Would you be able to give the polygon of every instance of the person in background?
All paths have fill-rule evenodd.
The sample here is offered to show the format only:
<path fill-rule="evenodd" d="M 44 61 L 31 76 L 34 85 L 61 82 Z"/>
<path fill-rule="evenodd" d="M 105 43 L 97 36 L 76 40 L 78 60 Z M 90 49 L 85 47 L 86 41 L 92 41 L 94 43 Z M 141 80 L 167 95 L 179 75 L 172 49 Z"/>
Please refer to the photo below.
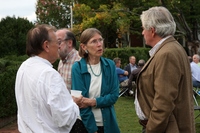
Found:
<path fill-rule="evenodd" d="M 67 92 L 66 86 L 62 78 L 58 72 L 54 69 L 52 65 L 58 58 L 58 51 L 59 47 L 55 31 L 56 29 L 52 26 L 41 24 L 43 25 L 38 25 L 30 30 L 27 35 L 26 52 L 29 57 L 27 60 L 22 63 L 17 72 L 16 79 L 15 88 L 15 92 L 18 110 L 18 128 L 19 132 L 26 133 L 31 133 L 33 132 L 38 133 L 42 132 L 49 133 L 69 133 L 76 120 L 79 115 L 79 107 L 77 106 L 81 101 L 83 97 L 73 99 L 68 90 Z"/>
<path fill-rule="evenodd" d="M 129 64 L 126 65 L 124 69 L 126 71 L 128 71 L 128 78 L 129 78 L 132 71 L 137 68 L 136 61 L 136 60 L 135 56 L 130 56 L 129 59 Z"/>
<path fill-rule="evenodd" d="M 145 64 L 145 60 L 141 59 L 138 61 L 137 69 L 133 70 L 130 75 L 128 82 L 129 89 L 132 90 L 133 90 L 133 91 L 135 95 L 136 84 L 136 80 L 139 73 Z"/>
<path fill-rule="evenodd" d="M 200 87 L 200 68 L 198 64 L 199 62 L 199 58 L 200 58 L 198 54 L 193 55 L 193 59 L 192 57 L 193 61 L 190 63 L 191 69 L 192 79 L 193 87 Z"/>
<path fill-rule="evenodd" d="M 185 50 L 177 41 L 173 36 L 176 30 L 176 24 L 173 17 L 169 11 L 164 7 L 161 6 L 157 7 L 153 7 L 145 11 L 143 11 L 140 17 L 142 24 L 143 29 L 142 34 L 144 38 L 147 45 L 153 47 L 149 52 L 150 58 L 145 64 L 139 74 L 137 80 L 137 85 L 135 103 L 136 114 L 138 115 L 140 124 L 143 126 L 143 132 L 150 133 L 195 133 L 194 109 L 192 84 L 190 64 Z"/>
<path fill-rule="evenodd" d="M 198 54 L 194 54 L 192 57 L 192 61 L 197 64 L 198 64 L 199 68 L 200 66 L 200 61 L 199 63 L 200 59 L 200 56 Z"/>
<path fill-rule="evenodd" d="M 127 81 L 125 80 L 129 80 L 128 79 L 127 75 L 128 77 L 128 71 L 126 71 L 120 68 L 121 64 L 121 59 L 117 57 L 118 58 L 114 58 L 113 61 L 115 62 L 116 70 L 118 77 L 119 82 L 123 84 L 122 82 L 125 82 Z M 121 86 L 127 86 L 128 85 L 128 81 L 127 82 L 127 84 L 124 83 L 124 85 Z"/>
<path fill-rule="evenodd" d="M 81 90 L 83 95 L 82 106 L 80 106 L 80 115 L 83 122 L 88 132 L 89 133 L 119 133 L 120 131 L 118 125 L 114 108 L 114 104 L 115 104 L 118 98 L 119 94 L 119 83 L 118 81 L 114 63 L 112 60 L 102 57 L 103 51 L 104 51 L 103 40 L 101 32 L 95 28 L 88 28 L 82 32 L 80 38 L 79 55 L 83 58 L 79 61 L 74 63 L 72 67 L 72 90 Z"/>
<path fill-rule="evenodd" d="M 76 49 L 76 40 L 75 36 L 71 31 L 66 28 L 64 28 L 57 30 L 56 33 L 59 45 L 60 45 L 59 53 L 60 59 L 58 66 L 58 71 L 61 75 L 65 82 L 68 90 L 71 90 L 71 71 L 72 65 L 73 65 L 75 61 L 79 61 L 80 59 L 80 57 L 77 50 Z"/>
<path fill-rule="evenodd" d="M 136 82 L 137 77 L 142 68 L 145 64 L 145 61 L 142 59 L 138 61 L 138 63 L 137 68 L 132 71 L 129 78 L 129 83 L 131 83 L 131 81 L 135 81 Z"/>

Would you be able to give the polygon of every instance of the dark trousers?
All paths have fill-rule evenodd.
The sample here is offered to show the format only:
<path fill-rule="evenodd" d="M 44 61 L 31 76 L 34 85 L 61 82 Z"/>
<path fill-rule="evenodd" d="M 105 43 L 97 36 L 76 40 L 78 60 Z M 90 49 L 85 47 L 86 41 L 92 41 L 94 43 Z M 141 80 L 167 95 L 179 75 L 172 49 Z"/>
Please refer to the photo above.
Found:
<path fill-rule="evenodd" d="M 77 119 L 70 132 L 71 133 L 88 133 L 83 123 L 80 119 Z M 104 133 L 104 127 L 102 126 L 98 126 L 98 130 L 97 133 Z"/>
<path fill-rule="evenodd" d="M 140 125 L 142 125 L 142 133 L 146 133 L 146 125 L 148 121 L 149 120 L 139 120 Z"/>
<path fill-rule="evenodd" d="M 80 119 L 77 119 L 70 132 L 71 133 L 88 133 L 83 123 Z"/>
<path fill-rule="evenodd" d="M 102 126 L 98 126 L 98 130 L 97 133 L 104 133 L 104 127 Z"/>

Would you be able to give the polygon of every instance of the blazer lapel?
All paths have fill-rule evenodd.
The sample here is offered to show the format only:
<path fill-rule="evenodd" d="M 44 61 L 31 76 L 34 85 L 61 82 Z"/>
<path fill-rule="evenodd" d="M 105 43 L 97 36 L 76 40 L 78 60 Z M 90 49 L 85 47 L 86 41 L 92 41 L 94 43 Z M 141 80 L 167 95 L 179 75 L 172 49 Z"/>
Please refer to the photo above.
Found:
<path fill-rule="evenodd" d="M 163 42 L 157 50 L 154 55 L 150 57 L 141 70 L 138 75 L 138 77 L 140 77 L 141 73 L 147 68 L 149 64 L 152 60 L 158 51 L 166 44 L 173 41 L 176 41 L 174 37 L 172 36 L 170 37 Z M 138 80 L 139 78 L 137 78 L 137 87 L 138 85 Z"/>

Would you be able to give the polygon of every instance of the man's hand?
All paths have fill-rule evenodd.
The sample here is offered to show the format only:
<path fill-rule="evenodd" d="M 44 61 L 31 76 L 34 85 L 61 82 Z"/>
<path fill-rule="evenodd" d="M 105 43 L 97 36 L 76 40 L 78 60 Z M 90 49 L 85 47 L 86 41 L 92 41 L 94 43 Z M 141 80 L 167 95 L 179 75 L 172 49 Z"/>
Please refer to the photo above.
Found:
<path fill-rule="evenodd" d="M 76 97 L 72 96 L 74 102 L 80 107 L 82 103 L 83 96 L 81 95 L 80 97 Z"/>

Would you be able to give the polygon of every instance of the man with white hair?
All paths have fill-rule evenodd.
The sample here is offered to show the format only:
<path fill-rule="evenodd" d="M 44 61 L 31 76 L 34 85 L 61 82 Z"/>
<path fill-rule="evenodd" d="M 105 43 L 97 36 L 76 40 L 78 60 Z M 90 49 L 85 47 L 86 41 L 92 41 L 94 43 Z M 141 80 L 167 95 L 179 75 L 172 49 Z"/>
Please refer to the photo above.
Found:
<path fill-rule="evenodd" d="M 153 48 L 149 51 L 150 57 L 140 72 L 137 79 L 137 85 L 136 96 L 135 100 L 136 112 L 140 120 L 139 121 L 143 128 L 143 132 L 150 133 L 195 133 L 194 108 L 192 83 L 190 65 L 186 52 L 183 48 L 173 36 L 176 30 L 176 24 L 173 17 L 169 11 L 164 7 L 153 7 L 147 10 L 148 11 L 143 11 L 140 17 L 141 19 L 143 29 L 142 34 L 144 38 L 147 45 Z"/>
<path fill-rule="evenodd" d="M 199 58 L 200 58 L 198 54 L 193 55 L 193 59 L 192 57 L 193 61 L 190 63 L 192 76 L 193 87 L 200 87 L 200 68 L 198 64 L 199 62 Z"/>

